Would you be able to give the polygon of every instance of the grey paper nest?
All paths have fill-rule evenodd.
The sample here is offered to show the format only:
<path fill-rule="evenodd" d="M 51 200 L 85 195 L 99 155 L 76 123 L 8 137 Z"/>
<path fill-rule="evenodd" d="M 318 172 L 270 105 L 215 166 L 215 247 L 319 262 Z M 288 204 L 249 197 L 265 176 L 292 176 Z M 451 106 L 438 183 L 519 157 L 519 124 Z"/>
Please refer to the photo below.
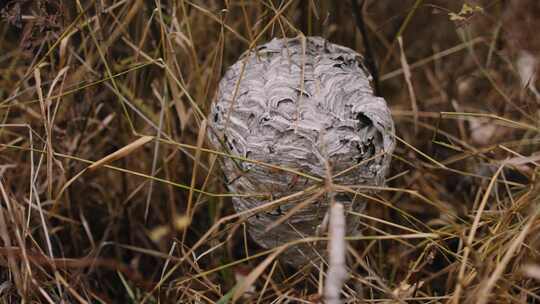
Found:
<path fill-rule="evenodd" d="M 333 180 L 334 184 L 383 186 L 395 142 L 393 137 L 394 127 L 390 112 L 384 99 L 374 96 L 370 83 L 371 77 L 362 62 L 363 57 L 351 49 L 331 43 L 320 37 L 275 39 L 245 54 L 228 69 L 220 83 L 216 101 L 213 105 L 209 117 L 209 138 L 215 148 L 231 154 L 266 163 L 294 169 L 323 179 L 327 176 L 325 162 L 330 163 L 333 175 L 345 169 L 353 168 Z M 306 197 L 297 198 L 275 209 L 259 213 L 248 218 L 249 232 L 253 239 L 264 247 L 269 248 L 309 236 L 314 236 L 325 215 L 329 202 L 324 196 L 296 213 L 282 224 L 269 231 L 268 227 Z M 312 180 L 289 173 L 242 161 L 223 158 L 222 167 L 229 191 L 240 194 L 253 193 L 271 194 L 274 200 L 300 191 L 314 184 Z M 299 265 L 323 253 L 324 243 L 298 245 L 284 253 L 284 260 L 292 264 Z M 365 206 L 365 199 L 341 193 L 335 196 L 336 201 L 344 204 L 347 210 L 362 211 Z M 270 201 L 247 197 L 234 197 L 233 204 L 238 213 Z M 346 219 L 348 235 L 354 234 L 359 224 L 359 217 L 348 214 Z M 353 167 L 363 161 L 361 165 Z"/>

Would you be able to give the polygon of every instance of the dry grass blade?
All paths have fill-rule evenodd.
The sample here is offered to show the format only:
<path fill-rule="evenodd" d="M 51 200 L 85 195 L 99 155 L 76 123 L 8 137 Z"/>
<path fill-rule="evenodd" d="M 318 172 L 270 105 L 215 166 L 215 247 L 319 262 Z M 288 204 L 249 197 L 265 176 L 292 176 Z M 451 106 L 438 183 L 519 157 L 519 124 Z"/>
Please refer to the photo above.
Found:
<path fill-rule="evenodd" d="M 58 271 L 57 273 L 56 271 L 55 276 L 66 288 L 74 297 L 79 303 L 84 304 L 88 304 L 89 302 L 84 299 L 82 295 L 81 295 L 67 282 L 65 278 L 63 278 L 61 274 Z"/>
<path fill-rule="evenodd" d="M 344 238 L 349 241 L 360 240 L 383 240 L 416 239 L 438 239 L 442 237 L 442 234 L 432 233 L 413 233 L 409 234 L 391 234 L 376 236 L 348 236 Z"/>
<path fill-rule="evenodd" d="M 427 58 L 420 60 L 409 65 L 409 69 L 412 70 L 423 66 L 429 63 L 443 58 L 454 54 L 460 51 L 465 50 L 470 46 L 468 45 L 474 45 L 481 42 L 485 42 L 485 38 L 481 37 L 477 37 L 469 42 L 465 43 L 461 43 L 455 46 L 435 54 Z M 388 73 L 381 76 L 380 81 L 382 82 L 398 76 L 406 72 L 401 68 Z"/>
<path fill-rule="evenodd" d="M 414 116 L 414 122 L 415 134 L 418 133 L 418 108 L 415 91 L 412 82 L 412 76 L 411 72 L 405 53 L 403 45 L 403 40 L 400 35 L 397 39 L 400 48 L 401 56 L 400 56 L 402 68 L 404 74 L 404 78 L 406 82 L 411 102 L 412 111 Z"/>
<path fill-rule="evenodd" d="M 48 199 L 52 199 L 53 184 L 52 167 L 53 166 L 52 159 L 53 155 L 51 134 L 52 130 L 50 118 L 50 109 L 47 104 L 49 103 L 45 99 L 42 88 L 42 84 L 40 67 L 38 65 L 34 71 L 34 78 L 36 82 L 36 89 L 40 103 L 41 114 L 46 136 L 47 142 L 47 160 L 46 164 L 47 168 L 47 189 Z"/>
<path fill-rule="evenodd" d="M 237 301 L 246 291 L 249 287 L 253 285 L 253 284 L 268 266 L 288 247 L 286 245 L 278 248 L 254 269 L 239 283 L 234 292 L 232 299 L 233 303 Z"/>
<path fill-rule="evenodd" d="M 508 264 L 513 257 L 515 253 L 523 244 L 524 239 L 528 234 L 534 222 L 536 221 L 540 207 L 528 220 L 523 228 L 516 238 L 512 241 L 501 261 L 497 265 L 495 269 L 487 281 L 483 285 L 479 291 L 477 297 L 477 304 L 483 304 L 488 303 L 494 287 L 498 279 L 499 280 Z"/>
<path fill-rule="evenodd" d="M 7 261 L 10 269 L 15 280 L 15 284 L 20 293 L 26 289 L 22 284 L 22 280 L 21 273 L 14 255 L 11 251 L 7 251 Z M 2 239 L 4 247 L 9 248 L 12 246 L 11 238 L 8 232 L 8 223 L 4 216 L 4 207 L 0 205 L 0 235 Z M 0 178 L 0 188 L 1 196 L 4 202 L 7 206 L 9 199 L 5 190 L 3 184 L 2 180 Z"/>
<path fill-rule="evenodd" d="M 259 304 L 268 286 L 271 281 L 272 276 L 274 273 L 275 268 L 276 270 L 276 266 L 279 264 L 276 262 L 274 262 L 265 282 L 260 292 L 260 294 L 257 300 L 257 303 L 255 304 Z"/>
<path fill-rule="evenodd" d="M 198 135 L 197 140 L 197 149 L 195 153 L 194 167 L 192 172 L 191 181 L 191 188 L 188 197 L 188 202 L 186 212 L 189 218 L 191 215 L 193 200 L 193 189 L 195 186 L 195 182 L 197 177 L 198 169 L 200 163 L 201 155 L 201 149 L 203 145 L 205 139 L 206 131 L 207 121 L 208 120 L 204 119 L 201 124 Z"/>
<path fill-rule="evenodd" d="M 481 117 L 490 118 L 500 122 L 504 125 L 509 127 L 520 128 L 526 130 L 534 131 L 536 132 L 540 132 L 540 130 L 538 127 L 525 123 L 516 121 L 490 113 L 481 113 L 459 112 L 441 112 L 441 114 L 444 118 L 446 116 L 451 118 L 470 117 Z"/>
<path fill-rule="evenodd" d="M 476 214 L 468 236 L 465 242 L 465 246 L 463 251 L 463 255 L 455 289 L 452 299 L 452 302 L 456 304 L 459 303 L 461 295 L 462 289 L 466 286 L 465 279 L 465 272 L 467 267 L 469 256 L 471 252 L 473 243 L 479 224 L 482 214 L 489 198 L 496 181 L 504 166 L 504 164 L 500 166 L 492 177 L 488 186 L 485 191 L 484 195 L 481 202 L 476 211 Z"/>
<path fill-rule="evenodd" d="M 100 167 L 102 167 L 114 161 L 125 157 L 141 147 L 155 138 L 151 136 L 144 136 L 131 143 L 112 153 L 101 159 L 91 164 L 88 168 L 90 170 L 94 170 Z"/>
<path fill-rule="evenodd" d="M 410 144 L 406 141 L 402 139 L 398 136 L 396 135 L 395 137 L 398 141 L 402 143 L 411 149 L 436 165 L 442 168 L 447 168 L 447 166 L 436 160 L 425 153 L 416 148 L 412 145 Z"/>
<path fill-rule="evenodd" d="M 540 281 L 540 265 L 530 264 L 528 264 L 523 266 L 522 270 L 524 274 L 525 275 L 536 280 Z"/>
<path fill-rule="evenodd" d="M 313 195 L 305 200 L 299 203 L 295 206 L 289 211 L 274 222 L 268 226 L 265 230 L 267 232 L 280 225 L 296 213 L 304 208 L 310 204 L 314 203 L 317 199 L 318 199 L 325 193 L 325 189 L 321 189 Z"/>

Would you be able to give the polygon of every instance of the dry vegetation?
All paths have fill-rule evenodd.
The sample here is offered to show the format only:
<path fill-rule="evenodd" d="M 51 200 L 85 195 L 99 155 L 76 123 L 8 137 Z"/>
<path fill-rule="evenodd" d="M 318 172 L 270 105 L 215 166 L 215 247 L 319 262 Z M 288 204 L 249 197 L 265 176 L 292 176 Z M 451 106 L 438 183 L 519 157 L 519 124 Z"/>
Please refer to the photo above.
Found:
<path fill-rule="evenodd" d="M 348 1 L 266 0 L 195 1 L 183 0 L 98 0 L 92 1 L 14 0 L 3 2 L 0 24 L 0 297 L 2 303 L 226 303 L 234 298 L 247 303 L 315 303 L 320 300 L 325 268 L 320 265 L 294 269 L 274 259 L 280 253 L 260 248 L 246 237 L 246 227 L 231 209 L 230 196 L 251 194 L 227 193 L 218 164 L 220 157 L 210 150 L 200 129 L 223 71 L 244 51 L 275 36 L 319 35 L 362 52 L 364 46 Z M 385 303 L 540 303 L 540 226 L 537 176 L 540 160 L 539 97 L 524 86 L 516 60 L 526 49 L 533 59 L 540 56 L 538 25 L 540 6 L 537 1 L 474 1 L 434 0 L 372 1 L 364 9 L 367 30 L 380 70 L 380 90 L 393 110 L 398 139 L 388 186 L 370 199 L 366 213 L 362 215 L 361 235 L 349 243 L 350 276 L 342 295 L 350 302 Z"/>

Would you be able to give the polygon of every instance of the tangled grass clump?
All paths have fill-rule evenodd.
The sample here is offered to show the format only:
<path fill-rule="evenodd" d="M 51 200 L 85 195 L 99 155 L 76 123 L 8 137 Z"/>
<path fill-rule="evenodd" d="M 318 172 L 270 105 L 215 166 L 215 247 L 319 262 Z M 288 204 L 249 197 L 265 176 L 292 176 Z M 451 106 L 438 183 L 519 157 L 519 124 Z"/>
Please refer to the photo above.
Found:
<path fill-rule="evenodd" d="M 326 267 L 325 262 L 296 269 L 278 261 L 284 247 L 262 249 L 248 237 L 246 218 L 233 212 L 232 199 L 259 194 L 277 206 L 288 199 L 272 200 L 271 193 L 228 192 L 218 165 L 229 154 L 212 150 L 206 140 L 206 120 L 223 73 L 243 52 L 277 37 L 319 36 L 362 53 L 365 45 L 354 16 L 352 2 L 299 0 L 171 1 L 118 0 L 104 1 L 10 0 L 0 4 L 0 298 L 3 303 L 126 303 L 226 303 L 232 301 L 250 303 L 300 302 L 315 303 L 321 300 Z M 370 195 L 364 213 L 350 212 L 360 223 L 360 233 L 347 236 L 348 277 L 341 296 L 346 301 L 376 303 L 540 303 L 540 263 L 538 166 L 540 141 L 538 85 L 535 68 L 540 59 L 534 50 L 539 38 L 527 28 L 538 17 L 533 0 L 491 1 L 366 1 L 361 12 L 379 71 L 378 86 L 394 117 L 397 143 L 387 185 Z M 314 193 L 326 194 L 325 181 L 312 185 Z M 340 188 L 341 192 L 357 192 L 365 184 Z M 294 242 L 327 241 L 324 237 L 300 240 Z M 529 64 L 522 65 L 525 50 Z"/>

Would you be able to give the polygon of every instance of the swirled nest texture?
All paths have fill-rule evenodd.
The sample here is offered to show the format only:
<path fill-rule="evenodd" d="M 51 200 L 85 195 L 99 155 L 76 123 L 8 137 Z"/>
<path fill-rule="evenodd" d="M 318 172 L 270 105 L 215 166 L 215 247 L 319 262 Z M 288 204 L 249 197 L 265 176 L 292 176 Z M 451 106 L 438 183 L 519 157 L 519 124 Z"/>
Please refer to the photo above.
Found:
<path fill-rule="evenodd" d="M 384 99 L 374 96 L 370 83 L 371 77 L 363 64 L 363 57 L 351 49 L 331 43 L 320 37 L 300 37 L 287 39 L 275 39 L 246 53 L 228 69 L 220 83 L 216 101 L 213 105 L 209 117 L 209 138 L 214 147 L 229 154 L 299 171 L 323 179 L 327 176 L 327 163 L 331 168 L 334 184 L 382 186 L 395 143 L 393 135 L 394 127 L 389 110 Z M 249 232 L 255 241 L 264 247 L 271 248 L 295 240 L 310 236 L 314 236 L 326 213 L 329 203 L 326 194 L 295 213 L 280 225 L 268 231 L 268 227 L 298 204 L 305 200 L 307 196 L 298 197 L 272 210 L 258 213 L 248 218 Z M 317 182 L 311 179 L 287 172 L 236 159 L 223 158 L 222 168 L 230 191 L 237 194 L 254 193 L 270 194 L 272 199 L 278 199 L 303 190 Z M 298 265 L 312 259 L 321 253 L 322 245 L 310 246 L 304 244 L 287 251 L 284 256 L 287 262 Z M 335 197 L 336 202 L 345 204 L 346 210 L 362 211 L 366 200 L 357 195 L 338 193 Z M 259 206 L 269 201 L 254 197 L 234 197 L 233 202 L 235 209 L 239 212 Z M 347 217 L 347 234 L 354 233 L 358 225 L 358 217 L 350 214 Z"/>

